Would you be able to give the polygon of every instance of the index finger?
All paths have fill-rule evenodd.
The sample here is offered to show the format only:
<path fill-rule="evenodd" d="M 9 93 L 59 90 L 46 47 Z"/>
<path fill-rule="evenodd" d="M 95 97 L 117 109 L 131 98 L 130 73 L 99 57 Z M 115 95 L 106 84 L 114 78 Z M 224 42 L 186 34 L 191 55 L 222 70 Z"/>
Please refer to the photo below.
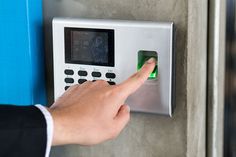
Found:
<path fill-rule="evenodd" d="M 119 85 L 121 89 L 121 93 L 122 92 L 127 96 L 128 96 L 136 91 L 148 78 L 151 72 L 152 72 L 156 65 L 156 59 L 154 58 L 150 58 L 142 67 L 139 71 L 134 74 L 125 81 Z"/>

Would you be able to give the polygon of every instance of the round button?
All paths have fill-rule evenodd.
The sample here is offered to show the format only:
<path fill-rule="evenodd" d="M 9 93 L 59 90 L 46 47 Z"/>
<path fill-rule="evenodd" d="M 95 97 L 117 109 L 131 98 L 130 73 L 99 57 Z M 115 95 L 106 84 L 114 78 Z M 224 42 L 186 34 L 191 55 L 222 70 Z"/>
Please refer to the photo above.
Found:
<path fill-rule="evenodd" d="M 65 90 L 66 90 L 71 86 L 65 86 Z"/>
<path fill-rule="evenodd" d="M 116 77 L 115 73 L 106 73 L 106 78 L 109 78 L 114 79 Z"/>
<path fill-rule="evenodd" d="M 67 75 L 73 75 L 74 73 L 74 71 L 69 69 L 67 69 L 63 72 Z"/>
<path fill-rule="evenodd" d="M 78 82 L 80 84 L 82 84 L 88 80 L 84 79 L 79 79 Z"/>
<path fill-rule="evenodd" d="M 65 82 L 68 83 L 74 83 L 74 79 L 72 78 L 65 78 Z"/>
<path fill-rule="evenodd" d="M 112 81 L 106 81 L 111 85 L 116 85 L 116 83 Z"/>
<path fill-rule="evenodd" d="M 80 70 L 79 72 L 78 70 L 78 75 L 81 76 L 87 76 L 88 75 L 87 71 Z"/>
<path fill-rule="evenodd" d="M 101 73 L 99 72 L 92 72 L 92 76 L 95 77 L 101 77 Z"/>

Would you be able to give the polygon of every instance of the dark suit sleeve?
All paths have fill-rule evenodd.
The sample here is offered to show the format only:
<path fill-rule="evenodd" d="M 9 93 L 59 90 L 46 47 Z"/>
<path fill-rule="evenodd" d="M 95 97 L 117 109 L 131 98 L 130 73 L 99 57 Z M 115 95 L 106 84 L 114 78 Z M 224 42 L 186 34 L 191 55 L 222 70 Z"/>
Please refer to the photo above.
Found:
<path fill-rule="evenodd" d="M 0 157 L 45 157 L 47 138 L 46 121 L 43 114 L 39 109 L 34 106 L 20 107 L 16 106 L 0 105 Z"/>

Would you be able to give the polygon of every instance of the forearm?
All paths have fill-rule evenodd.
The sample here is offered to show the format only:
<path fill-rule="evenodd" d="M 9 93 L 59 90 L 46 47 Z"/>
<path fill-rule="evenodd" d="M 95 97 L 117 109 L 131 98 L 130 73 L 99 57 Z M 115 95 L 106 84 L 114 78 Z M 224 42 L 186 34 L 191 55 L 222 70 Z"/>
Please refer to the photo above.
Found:
<path fill-rule="evenodd" d="M 46 140 L 47 142 L 46 131 L 46 122 L 42 113 L 34 106 L 23 107 L 15 106 L 4 105 L 0 105 L 0 142 L 0 146 L 1 150 L 0 152 L 0 156 L 8 156 L 13 157 L 20 156 L 24 156 L 45 157 Z"/>

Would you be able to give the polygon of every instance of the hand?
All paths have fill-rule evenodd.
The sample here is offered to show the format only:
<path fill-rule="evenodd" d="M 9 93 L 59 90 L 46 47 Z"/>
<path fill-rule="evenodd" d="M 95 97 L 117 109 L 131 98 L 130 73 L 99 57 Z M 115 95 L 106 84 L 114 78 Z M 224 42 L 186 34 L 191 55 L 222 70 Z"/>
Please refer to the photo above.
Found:
<path fill-rule="evenodd" d="M 48 109 L 52 116 L 54 121 L 54 128 L 53 145 L 71 144 L 90 145 L 97 144 L 106 140 L 116 138 L 128 122 L 130 118 L 130 110 L 128 106 L 124 104 L 127 97 L 138 89 L 147 79 L 149 75 L 153 70 L 156 62 L 153 58 L 148 60 L 140 70 L 125 81 L 118 85 L 111 86 L 105 81 L 100 80 L 93 82 L 88 81 L 80 85 L 75 85 L 71 87 Z"/>

